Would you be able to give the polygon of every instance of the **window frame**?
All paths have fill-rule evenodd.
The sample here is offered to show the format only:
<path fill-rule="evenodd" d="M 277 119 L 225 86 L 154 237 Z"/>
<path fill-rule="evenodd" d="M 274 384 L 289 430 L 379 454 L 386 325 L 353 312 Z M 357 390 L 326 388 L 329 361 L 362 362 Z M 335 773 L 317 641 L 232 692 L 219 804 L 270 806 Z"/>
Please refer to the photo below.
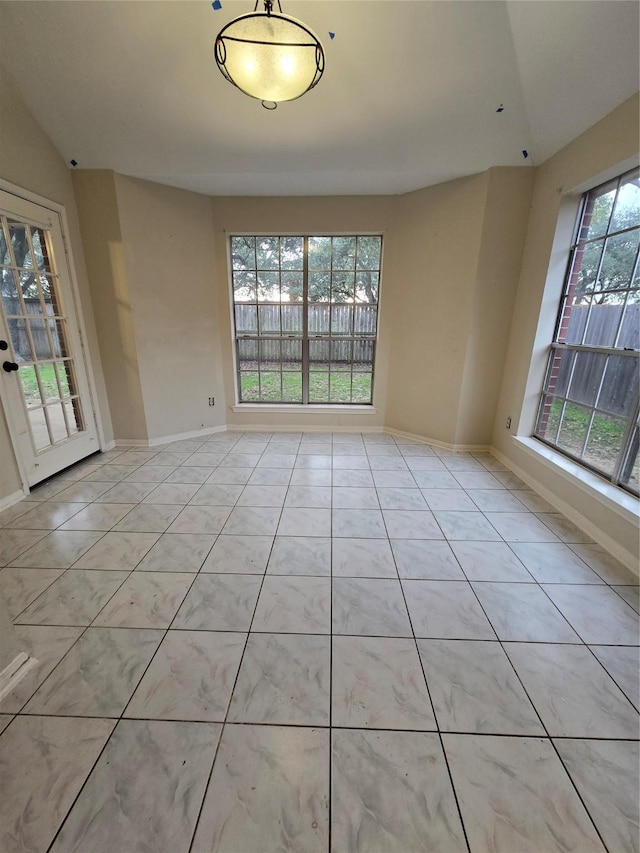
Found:
<path fill-rule="evenodd" d="M 295 409 L 309 412 L 330 408 L 364 413 L 374 411 L 374 396 L 377 348 L 379 338 L 384 232 L 377 230 L 363 232 L 355 231 L 260 231 L 244 232 L 235 230 L 227 232 L 226 249 L 227 247 L 231 330 L 236 408 L 253 407 L 272 407 L 276 410 Z M 355 239 L 373 237 L 380 239 L 380 249 L 377 269 L 364 270 L 377 273 L 377 297 L 375 303 L 344 302 L 320 301 L 309 299 L 309 241 L 315 238 L 329 238 L 333 240 L 342 237 Z M 255 302 L 236 301 L 234 283 L 233 239 L 243 237 L 255 239 L 274 238 L 281 240 L 293 237 L 303 239 L 303 294 L 298 302 L 263 302 L 256 296 Z M 290 371 L 283 370 L 282 345 L 280 349 L 280 399 L 242 399 L 242 370 L 239 344 L 243 341 L 255 341 L 259 360 L 261 341 L 289 342 L 298 341 L 301 348 L 300 368 L 302 385 L 300 399 L 284 399 L 282 376 Z M 280 334 L 266 332 L 261 335 L 259 322 L 255 333 L 238 332 L 236 305 L 257 305 L 258 313 L 261 304 L 271 305 L 296 304 L 301 306 L 302 332 L 283 333 L 282 316 L 280 323 Z M 332 333 L 332 306 L 343 304 L 355 306 L 368 304 L 375 308 L 375 328 L 371 333 L 358 335 L 355 331 L 355 310 L 350 321 L 350 333 Z M 347 343 L 350 351 L 349 370 L 350 379 L 348 400 L 331 400 L 331 357 L 334 342 Z M 310 351 L 314 342 L 324 342 L 330 350 L 326 369 L 327 400 L 309 400 L 310 379 L 314 371 Z M 354 376 L 360 372 L 354 369 L 354 347 L 358 341 L 368 343 L 371 348 L 370 370 L 360 371 L 371 376 L 368 400 L 353 400 Z M 309 331 L 310 306 L 315 305 L 328 307 L 330 317 L 328 331 L 317 334 Z M 279 263 L 272 271 L 280 274 L 289 271 Z M 356 255 L 353 270 L 355 277 L 359 270 Z M 330 277 L 334 269 L 331 265 L 326 271 Z"/>
<path fill-rule="evenodd" d="M 626 416 L 599 406 L 601 393 L 606 384 L 607 367 L 610 358 L 634 359 L 640 365 L 640 344 L 632 348 L 615 345 L 619 341 L 630 296 L 638 291 L 637 281 L 640 274 L 640 244 L 636 247 L 634 259 L 626 286 L 596 290 L 606 253 L 606 242 L 613 237 L 635 231 L 640 234 L 640 222 L 623 228 L 611 229 L 620 187 L 631 179 L 639 179 L 638 166 L 620 171 L 586 190 L 580 197 L 572 229 L 567 263 L 563 277 L 551 344 L 547 348 L 542 386 L 539 392 L 532 435 L 551 449 L 638 498 L 638 489 L 624 479 L 631 478 L 630 469 L 638 455 L 638 437 L 640 433 L 640 383 L 636 383 L 635 396 Z M 566 309 L 575 272 L 582 269 L 576 262 L 576 255 L 589 244 L 602 240 L 602 245 L 591 294 L 622 293 L 624 298 L 615 331 L 614 346 L 603 346 L 584 342 L 594 304 L 599 304 L 590 299 L 580 343 L 569 343 L 560 339 L 568 330 L 569 314 Z M 599 414 L 625 422 L 616 461 L 610 474 L 583 458 L 588 446 L 595 416 Z M 604 364 L 592 403 L 570 398 L 571 382 L 580 353 L 604 357 Z M 578 406 L 589 414 L 589 422 L 579 455 L 558 444 L 564 415 L 567 404 Z M 593 237 L 583 236 L 589 198 L 598 198 L 598 192 L 608 187 L 615 188 L 615 194 L 603 233 Z M 553 441 L 544 435 L 540 426 L 549 415 L 550 397 L 561 402 L 561 413 Z M 556 386 L 549 386 L 558 379 L 558 365 L 563 353 L 570 354 L 569 376 L 563 393 L 555 394 Z"/>

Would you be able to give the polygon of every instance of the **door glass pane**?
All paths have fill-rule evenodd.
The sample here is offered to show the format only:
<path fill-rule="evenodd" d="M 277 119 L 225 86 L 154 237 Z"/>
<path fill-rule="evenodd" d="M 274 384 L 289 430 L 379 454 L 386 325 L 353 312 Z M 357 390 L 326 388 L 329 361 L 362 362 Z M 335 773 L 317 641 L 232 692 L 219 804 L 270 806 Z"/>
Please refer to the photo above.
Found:
<path fill-rule="evenodd" d="M 30 426 L 33 439 L 36 450 L 41 450 L 51 445 L 44 410 L 45 409 L 40 408 L 33 409 L 28 412 Z"/>
<path fill-rule="evenodd" d="M 66 425 L 64 417 L 64 413 L 62 404 L 53 405 L 47 406 L 47 411 L 53 439 L 54 442 L 65 440 L 68 436 Z"/>
<path fill-rule="evenodd" d="M 45 233 L 42 229 L 32 226 L 31 231 L 31 235 L 35 262 L 38 269 L 47 271 L 51 271 L 48 249 L 47 249 Z"/>
<path fill-rule="evenodd" d="M 32 353 L 29 337 L 27 331 L 26 321 L 23 319 L 8 319 L 7 322 L 15 359 L 18 363 L 25 362 L 29 362 L 34 360 Z"/>
<path fill-rule="evenodd" d="M 18 372 L 18 376 L 20 380 L 25 401 L 28 406 L 41 405 L 42 402 L 37 378 L 36 367 L 29 365 L 21 365 Z"/>
<path fill-rule="evenodd" d="M 65 402 L 63 405 L 66 411 L 69 434 L 72 435 L 84 429 L 80 401 L 77 397 L 73 400 Z"/>
<path fill-rule="evenodd" d="M 7 238 L 5 232 L 3 223 L 0 220 L 0 264 L 10 266 L 11 262 L 8 246 Z"/>
<path fill-rule="evenodd" d="M 60 396 L 56 376 L 55 366 L 52 362 L 47 364 L 39 364 L 38 369 L 42 390 L 47 401 L 55 399 L 59 399 Z"/>
<path fill-rule="evenodd" d="M 37 360 L 53 359 L 56 354 L 52 352 L 51 342 L 47 333 L 46 321 L 40 317 L 37 319 L 29 319 L 29 326 L 35 354 Z"/>
<path fill-rule="evenodd" d="M 22 313 L 18 292 L 18 286 L 15 271 L 3 267 L 0 271 L 0 283 L 2 296 L 3 308 L 6 315 L 13 315 Z"/>
<path fill-rule="evenodd" d="M 33 269 L 33 263 L 31 255 L 31 250 L 28 239 L 25 225 L 14 221 L 8 221 L 9 238 L 12 246 L 15 263 L 18 268 L 22 268 Z"/>

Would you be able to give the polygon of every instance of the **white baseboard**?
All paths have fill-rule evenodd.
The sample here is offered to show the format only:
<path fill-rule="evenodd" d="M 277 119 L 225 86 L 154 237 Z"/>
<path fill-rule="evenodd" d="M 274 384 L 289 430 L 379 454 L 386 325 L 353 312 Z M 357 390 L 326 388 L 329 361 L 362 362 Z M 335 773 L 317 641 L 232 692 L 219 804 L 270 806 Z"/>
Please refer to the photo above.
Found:
<path fill-rule="evenodd" d="M 109 442 L 104 444 L 101 449 L 103 453 L 104 452 L 110 451 L 116 447 L 116 442 L 117 441 L 113 440 Z"/>
<path fill-rule="evenodd" d="M 449 450 L 453 452 L 465 452 L 486 453 L 491 451 L 490 445 L 453 444 L 434 439 L 420 435 L 402 431 L 392 428 L 385 427 L 383 431 L 385 433 L 404 438 L 409 438 L 418 442 Z"/>
<path fill-rule="evenodd" d="M 163 436 L 150 439 L 117 439 L 113 444 L 113 446 L 121 447 L 125 446 L 136 447 L 153 447 L 178 441 L 202 437 L 209 435 L 227 431 L 228 427 L 224 425 L 198 430 L 188 431 L 181 433 Z"/>
<path fill-rule="evenodd" d="M 634 574 L 639 575 L 639 569 L 637 557 L 621 545 L 604 530 L 598 527 L 594 523 L 579 512 L 570 504 L 558 497 L 554 492 L 543 485 L 535 478 L 515 464 L 507 457 L 492 447 L 491 453 L 537 493 L 573 523 L 577 527 L 619 561 Z"/>
<path fill-rule="evenodd" d="M 28 490 L 24 489 L 23 490 L 19 490 L 1 499 L 0 500 L 0 512 L 12 506 L 17 503 L 23 499 L 29 494 Z"/>
<path fill-rule="evenodd" d="M 305 433 L 355 433 L 380 434 L 384 431 L 382 426 L 358 426 L 298 425 L 268 425 L 228 424 L 227 430 L 233 432 L 245 432 L 288 433 L 292 432 Z"/>
<path fill-rule="evenodd" d="M 0 700 L 14 689 L 21 680 L 38 662 L 37 658 L 32 657 L 25 652 L 20 652 L 0 673 Z"/>

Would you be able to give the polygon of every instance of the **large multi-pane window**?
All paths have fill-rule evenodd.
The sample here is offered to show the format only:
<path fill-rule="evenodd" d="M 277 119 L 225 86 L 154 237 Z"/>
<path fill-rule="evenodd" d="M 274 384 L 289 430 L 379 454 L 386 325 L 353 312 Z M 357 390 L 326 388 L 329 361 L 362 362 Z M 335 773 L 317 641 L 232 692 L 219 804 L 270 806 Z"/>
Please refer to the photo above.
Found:
<path fill-rule="evenodd" d="M 640 276 L 638 255 L 640 232 L 640 181 L 637 169 L 592 190 L 583 197 L 535 429 L 536 436 L 619 485 L 637 494 L 640 482 L 638 454 L 639 436 Z"/>
<path fill-rule="evenodd" d="M 372 400 L 379 294 L 382 238 L 378 235 L 340 236 L 231 236 L 232 285 L 239 401 L 257 403 L 370 404 Z"/>

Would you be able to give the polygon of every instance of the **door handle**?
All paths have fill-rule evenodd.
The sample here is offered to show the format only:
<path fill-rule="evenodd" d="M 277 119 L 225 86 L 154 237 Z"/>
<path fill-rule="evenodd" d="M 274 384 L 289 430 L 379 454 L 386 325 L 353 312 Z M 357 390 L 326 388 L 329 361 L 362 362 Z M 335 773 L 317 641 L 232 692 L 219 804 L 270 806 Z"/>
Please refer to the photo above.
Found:
<path fill-rule="evenodd" d="M 7 341 L 3 340 L 0 340 L 0 350 L 4 351 L 8 349 L 8 345 Z"/>
<path fill-rule="evenodd" d="M 19 365 L 13 362 L 5 361 L 3 364 L 3 370 L 8 373 L 19 370 Z"/>

